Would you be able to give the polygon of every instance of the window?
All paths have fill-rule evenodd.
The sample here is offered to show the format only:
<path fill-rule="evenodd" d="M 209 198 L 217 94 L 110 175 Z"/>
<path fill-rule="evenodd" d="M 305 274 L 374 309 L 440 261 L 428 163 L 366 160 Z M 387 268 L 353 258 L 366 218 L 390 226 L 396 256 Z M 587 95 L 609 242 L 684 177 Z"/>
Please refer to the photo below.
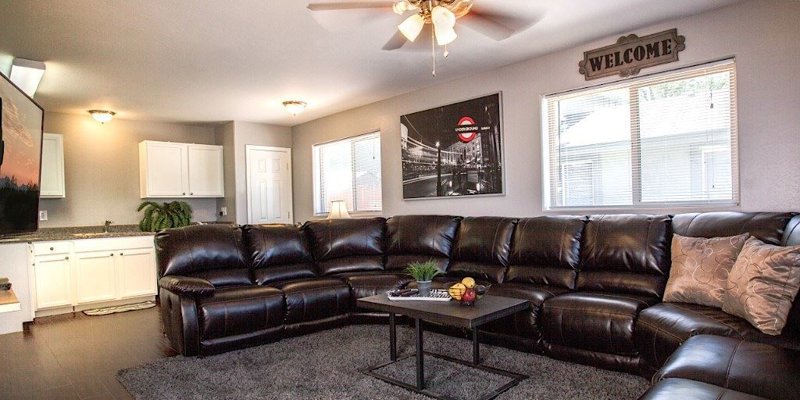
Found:
<path fill-rule="evenodd" d="M 738 162 L 735 65 L 733 59 L 587 89 L 545 96 L 543 103 L 544 123 L 544 188 L 546 209 L 585 208 L 640 208 L 688 205 L 734 204 L 738 202 Z"/>
<path fill-rule="evenodd" d="M 344 200 L 349 212 L 359 212 L 382 211 L 380 132 L 368 134 L 313 146 L 314 190 L 314 210 L 317 215 L 328 214 L 331 201 L 338 200 Z"/>

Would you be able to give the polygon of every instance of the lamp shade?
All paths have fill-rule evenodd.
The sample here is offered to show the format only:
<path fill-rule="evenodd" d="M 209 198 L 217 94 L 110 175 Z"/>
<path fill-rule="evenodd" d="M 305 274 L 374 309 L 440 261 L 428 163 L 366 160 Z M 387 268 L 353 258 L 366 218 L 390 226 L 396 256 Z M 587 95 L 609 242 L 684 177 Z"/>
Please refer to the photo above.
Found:
<path fill-rule="evenodd" d="M 12 63 L 10 74 L 10 80 L 29 96 L 33 97 L 45 72 L 46 67 L 43 62 L 24 59 L 19 58 L 15 58 Z"/>
<path fill-rule="evenodd" d="M 287 100 L 282 103 L 284 107 L 291 115 L 295 116 L 301 113 L 306 109 L 307 103 L 303 101 L 295 100 Z"/>
<path fill-rule="evenodd" d="M 408 18 L 398 26 L 398 28 L 408 41 L 414 42 L 421 32 L 424 25 L 424 17 L 420 14 L 415 14 Z"/>
<path fill-rule="evenodd" d="M 336 200 L 331 202 L 330 206 L 330 210 L 328 215 L 328 219 L 334 219 L 351 218 L 347 210 L 347 206 L 343 200 Z"/>
<path fill-rule="evenodd" d="M 455 33 L 454 28 L 456 22 L 456 18 L 453 12 L 442 6 L 436 6 L 431 11 L 431 17 L 434 27 L 435 34 L 438 45 L 446 45 L 453 42 L 457 38 L 457 34 Z"/>

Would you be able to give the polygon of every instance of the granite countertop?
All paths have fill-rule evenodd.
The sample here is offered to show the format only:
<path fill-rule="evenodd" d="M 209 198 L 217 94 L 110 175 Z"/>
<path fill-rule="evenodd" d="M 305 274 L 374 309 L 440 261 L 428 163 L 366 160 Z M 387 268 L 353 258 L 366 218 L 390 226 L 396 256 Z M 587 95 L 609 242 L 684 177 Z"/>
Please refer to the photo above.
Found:
<path fill-rule="evenodd" d="M 56 228 L 44 228 L 32 233 L 17 235 L 0 236 L 0 243 L 19 243 L 45 241 L 72 240 L 87 239 L 123 237 L 138 236 L 153 236 L 154 232 L 144 232 L 140 231 L 138 225 L 112 225 L 109 229 L 109 233 L 103 233 L 103 226 L 66 227 Z"/>

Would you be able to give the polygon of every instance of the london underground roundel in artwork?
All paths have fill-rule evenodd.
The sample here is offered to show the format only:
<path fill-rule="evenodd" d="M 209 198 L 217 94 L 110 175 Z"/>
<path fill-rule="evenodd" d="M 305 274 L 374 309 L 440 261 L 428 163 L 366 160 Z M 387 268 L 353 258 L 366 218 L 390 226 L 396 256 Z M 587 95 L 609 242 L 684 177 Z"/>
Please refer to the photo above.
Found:
<path fill-rule="evenodd" d="M 459 140 L 464 143 L 468 143 L 475 139 L 477 132 L 478 128 L 475 121 L 471 117 L 465 116 L 459 120 L 457 129 L 458 135 Z"/>

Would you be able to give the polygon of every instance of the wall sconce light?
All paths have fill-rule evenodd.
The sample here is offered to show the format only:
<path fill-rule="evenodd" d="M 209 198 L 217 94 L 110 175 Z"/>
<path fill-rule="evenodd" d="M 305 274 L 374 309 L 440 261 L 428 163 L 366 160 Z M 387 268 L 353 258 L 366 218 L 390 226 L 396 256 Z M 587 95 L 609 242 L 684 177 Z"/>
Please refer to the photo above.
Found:
<path fill-rule="evenodd" d="M 94 120 L 103 124 L 112 120 L 116 113 L 112 111 L 102 110 L 89 110 L 88 113 L 92 116 Z"/>
<path fill-rule="evenodd" d="M 283 101 L 283 105 L 286 110 L 291 114 L 295 116 L 301 113 L 306 109 L 307 103 L 303 101 L 293 100 L 289 100 L 287 101 Z"/>
<path fill-rule="evenodd" d="M 330 211 L 328 215 L 328 219 L 336 219 L 351 218 L 347 210 L 347 206 L 343 200 L 333 200 L 330 205 Z"/>
<path fill-rule="evenodd" d="M 19 58 L 15 58 L 12 63 L 10 74 L 10 80 L 29 96 L 33 98 L 42 78 L 46 68 L 44 62 L 30 60 Z"/>

